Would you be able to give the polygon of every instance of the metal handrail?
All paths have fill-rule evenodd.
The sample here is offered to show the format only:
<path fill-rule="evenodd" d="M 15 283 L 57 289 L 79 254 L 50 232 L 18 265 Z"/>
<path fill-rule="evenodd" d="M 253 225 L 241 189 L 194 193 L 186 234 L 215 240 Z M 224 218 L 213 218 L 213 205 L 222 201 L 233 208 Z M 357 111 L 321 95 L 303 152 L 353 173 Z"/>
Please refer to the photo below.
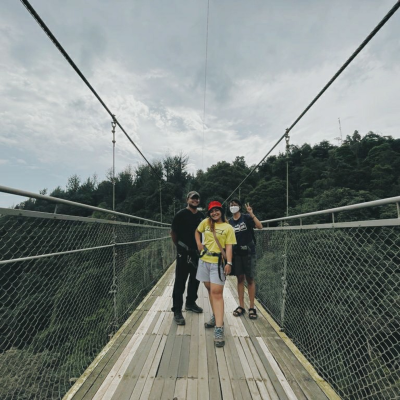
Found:
<path fill-rule="evenodd" d="M 260 221 L 262 224 L 274 222 L 290 220 L 295 219 L 300 219 L 312 216 L 326 214 L 333 214 L 339 212 L 352 210 L 364 208 L 389 204 L 396 203 L 397 205 L 398 218 L 400 218 L 399 207 L 400 199 L 400 195 L 395 197 L 387 198 L 385 199 L 377 200 L 345 206 L 329 209 L 312 212 L 290 216 L 274 219 Z"/>
<path fill-rule="evenodd" d="M 64 204 L 92 210 L 123 217 L 143 221 L 149 222 L 161 225 L 169 226 L 169 224 L 127 214 L 114 211 L 92 206 L 63 199 L 61 199 L 50 196 L 38 194 L 22 190 L 8 187 L 0 185 L 0 192 L 32 198 L 33 198 Z"/>

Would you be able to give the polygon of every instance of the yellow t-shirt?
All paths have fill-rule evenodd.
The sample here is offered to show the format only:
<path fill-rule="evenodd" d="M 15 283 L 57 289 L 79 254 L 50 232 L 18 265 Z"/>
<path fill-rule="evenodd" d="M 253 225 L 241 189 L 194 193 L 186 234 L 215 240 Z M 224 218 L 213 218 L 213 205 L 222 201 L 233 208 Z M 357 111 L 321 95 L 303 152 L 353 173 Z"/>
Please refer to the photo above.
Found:
<path fill-rule="evenodd" d="M 222 247 L 225 248 L 226 244 L 236 244 L 236 239 L 234 229 L 229 223 L 223 222 L 221 223 L 215 223 L 215 230 L 216 236 Z M 210 253 L 211 252 L 220 253 L 220 249 L 215 241 L 214 236 L 210 229 L 209 218 L 205 218 L 199 225 L 197 229 L 200 233 L 204 233 L 204 244 Z M 218 257 L 206 255 L 204 255 L 201 259 L 206 262 L 211 263 L 218 263 Z"/>

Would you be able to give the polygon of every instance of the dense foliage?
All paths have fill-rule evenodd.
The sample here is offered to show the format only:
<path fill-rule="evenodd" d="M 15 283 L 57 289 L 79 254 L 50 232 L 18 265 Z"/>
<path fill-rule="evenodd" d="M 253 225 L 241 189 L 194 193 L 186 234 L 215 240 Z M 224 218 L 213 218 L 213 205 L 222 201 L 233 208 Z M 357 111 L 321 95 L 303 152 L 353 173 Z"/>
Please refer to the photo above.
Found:
<path fill-rule="evenodd" d="M 382 198 L 395 196 L 400 193 L 400 140 L 370 132 L 363 137 L 356 131 L 350 136 L 339 147 L 324 141 L 313 146 L 308 144 L 290 146 L 288 158 L 285 153 L 270 157 L 256 169 L 234 196 L 250 202 L 260 219 L 278 218 L 286 214 L 286 168 L 288 162 L 289 170 L 289 214 L 296 214 Z M 201 194 L 203 207 L 212 199 L 225 200 L 253 168 L 247 165 L 244 157 L 239 156 L 231 163 L 221 161 L 204 171 L 200 170 L 194 175 L 187 172 L 188 157 L 182 155 L 168 156 L 155 164 L 156 173 L 152 172 L 148 166 L 141 165 L 134 169 L 129 166 L 115 177 L 116 211 L 158 220 L 162 217 L 164 221 L 170 222 L 175 212 L 185 205 L 185 194 L 190 190 L 197 190 Z M 95 176 L 84 181 L 75 175 L 70 177 L 65 189 L 58 187 L 49 194 L 57 197 L 108 209 L 112 209 L 112 178 L 109 172 L 107 181 L 98 182 Z M 54 211 L 54 205 L 32 199 L 17 206 L 24 209 L 42 211 Z M 58 213 L 73 213 L 69 206 L 58 206 Z M 87 216 L 93 213 L 82 209 L 73 211 Z M 163 176 L 161 187 L 161 198 L 162 212 L 160 208 L 160 183 L 159 176 Z M 45 188 L 42 193 L 48 193 Z"/>

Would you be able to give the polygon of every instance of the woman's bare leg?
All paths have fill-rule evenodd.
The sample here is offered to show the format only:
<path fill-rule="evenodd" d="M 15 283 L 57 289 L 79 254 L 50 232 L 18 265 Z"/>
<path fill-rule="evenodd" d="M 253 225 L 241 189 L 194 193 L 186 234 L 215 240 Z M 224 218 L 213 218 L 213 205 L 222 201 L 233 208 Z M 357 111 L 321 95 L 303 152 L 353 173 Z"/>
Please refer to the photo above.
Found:
<path fill-rule="evenodd" d="M 223 291 L 224 286 L 212 283 L 210 283 L 210 300 L 213 311 L 215 318 L 217 328 L 218 327 L 222 327 L 223 325 L 224 308 Z"/>

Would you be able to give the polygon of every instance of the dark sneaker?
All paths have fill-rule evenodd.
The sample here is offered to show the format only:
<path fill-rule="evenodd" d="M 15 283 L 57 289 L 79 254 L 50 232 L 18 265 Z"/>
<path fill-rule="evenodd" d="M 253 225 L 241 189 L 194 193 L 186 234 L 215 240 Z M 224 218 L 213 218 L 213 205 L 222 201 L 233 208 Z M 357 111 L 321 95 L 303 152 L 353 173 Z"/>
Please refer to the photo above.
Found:
<path fill-rule="evenodd" d="M 203 309 L 198 306 L 195 303 L 190 305 L 186 304 L 185 310 L 186 309 L 187 311 L 191 311 L 197 313 L 203 313 Z"/>
<path fill-rule="evenodd" d="M 182 314 L 182 312 L 175 312 L 174 315 L 174 319 L 177 325 L 185 325 L 185 320 Z"/>
<path fill-rule="evenodd" d="M 214 328 L 216 324 L 215 320 L 215 316 L 213 314 L 209 321 L 205 322 L 205 328 Z"/>
<path fill-rule="evenodd" d="M 215 325 L 214 332 L 214 342 L 216 347 L 222 347 L 225 345 L 224 334 L 224 327 L 216 327 Z"/>

